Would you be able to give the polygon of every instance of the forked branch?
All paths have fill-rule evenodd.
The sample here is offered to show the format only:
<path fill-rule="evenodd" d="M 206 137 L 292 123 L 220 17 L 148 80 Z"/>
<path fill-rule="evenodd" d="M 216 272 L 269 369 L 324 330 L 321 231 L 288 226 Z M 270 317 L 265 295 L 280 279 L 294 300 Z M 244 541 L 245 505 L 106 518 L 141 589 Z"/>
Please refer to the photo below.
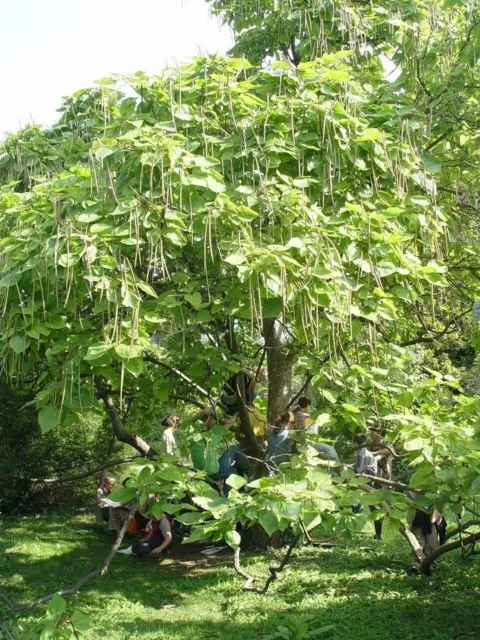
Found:
<path fill-rule="evenodd" d="M 252 577 L 243 570 L 240 565 L 240 549 L 238 546 L 234 554 L 234 566 L 237 573 L 246 580 L 246 581 L 242 589 L 245 591 L 249 591 L 264 595 L 268 590 L 271 583 L 277 579 L 279 573 L 282 572 L 285 566 L 289 560 L 292 552 L 300 537 L 300 535 L 296 535 L 290 544 L 282 560 L 278 566 L 269 566 L 269 572 L 270 574 L 262 588 L 257 588 L 252 586 L 253 582 L 259 580 L 259 579 Z"/>

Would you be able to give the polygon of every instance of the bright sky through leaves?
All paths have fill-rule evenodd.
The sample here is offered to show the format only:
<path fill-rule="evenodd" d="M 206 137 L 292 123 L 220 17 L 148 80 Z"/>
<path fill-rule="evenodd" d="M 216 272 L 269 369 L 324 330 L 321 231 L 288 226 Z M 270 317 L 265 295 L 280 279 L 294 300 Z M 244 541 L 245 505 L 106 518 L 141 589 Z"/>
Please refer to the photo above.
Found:
<path fill-rule="evenodd" d="M 142 70 L 150 74 L 156 73 L 167 63 L 179 62 L 199 53 L 224 53 L 232 45 L 229 29 L 220 27 L 216 18 L 210 16 L 205 0 L 137 0 L 133 3 L 126 0 L 83 0 L 81 4 L 58 0 L 17 0 L 1 3 L 0 16 L 2 35 L 0 42 L 0 76 L 2 80 L 3 98 L 0 102 L 0 139 L 8 132 L 12 132 L 32 121 L 42 124 L 52 124 L 58 115 L 55 111 L 60 105 L 61 97 L 72 93 L 111 73 L 128 73 Z"/>

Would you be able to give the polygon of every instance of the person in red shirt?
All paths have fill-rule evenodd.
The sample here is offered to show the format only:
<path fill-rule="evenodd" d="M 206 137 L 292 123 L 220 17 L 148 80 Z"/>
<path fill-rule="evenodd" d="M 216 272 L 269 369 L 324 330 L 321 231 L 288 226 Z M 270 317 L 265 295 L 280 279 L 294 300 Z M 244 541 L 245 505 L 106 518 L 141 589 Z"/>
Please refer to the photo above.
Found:
<path fill-rule="evenodd" d="M 147 556 L 158 556 L 168 548 L 173 540 L 172 522 L 166 514 L 163 514 L 160 520 L 153 519 L 147 526 L 146 530 L 148 534 L 141 542 L 118 552 L 127 555 L 136 555 L 140 558 Z"/>

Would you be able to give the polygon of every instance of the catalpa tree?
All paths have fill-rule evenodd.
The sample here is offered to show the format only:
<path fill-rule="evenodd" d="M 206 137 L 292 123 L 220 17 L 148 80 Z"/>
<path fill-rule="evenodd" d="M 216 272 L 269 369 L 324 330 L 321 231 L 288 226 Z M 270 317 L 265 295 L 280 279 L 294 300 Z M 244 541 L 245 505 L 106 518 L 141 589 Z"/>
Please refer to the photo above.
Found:
<path fill-rule="evenodd" d="M 189 492 L 200 511 L 178 517 L 195 528 L 190 540 L 212 537 L 239 547 L 234 522 L 260 523 L 269 534 L 292 523 L 308 532 L 322 521 L 337 532 L 361 531 L 372 525 L 368 511 L 352 515 L 352 504 L 379 505 L 375 517 L 386 516 L 385 537 L 405 530 L 402 522 L 409 505 L 450 504 L 453 511 L 474 504 L 479 467 L 477 431 L 478 401 L 451 393 L 459 388 L 455 378 L 419 368 L 415 349 L 459 330 L 467 309 L 465 297 L 454 294 L 458 281 L 449 274 L 450 207 L 440 205 L 434 175 L 440 168 L 403 131 L 398 102 L 378 99 L 390 92 L 377 55 L 362 70 L 352 49 L 342 49 L 296 65 L 281 59 L 266 69 L 255 69 L 244 59 L 198 58 L 188 65 L 151 78 L 144 75 L 103 80 L 94 91 L 80 92 L 64 103 L 64 115 L 50 133 L 29 129 L 6 141 L 0 211 L 3 276 L 1 280 L 3 373 L 9 380 L 33 380 L 42 430 L 58 428 L 77 411 L 104 411 L 117 438 L 151 460 L 122 495 L 127 500 L 139 492 L 142 503 L 152 490 L 163 497 L 151 507 L 155 516 L 193 508 L 169 503 L 167 494 L 181 499 Z M 308 377 L 326 400 L 321 422 L 339 429 L 365 427 L 366 420 L 384 418 L 404 444 L 416 469 L 410 484 L 414 497 L 405 497 L 401 483 L 373 493 L 350 469 L 333 479 L 304 444 L 284 475 L 254 480 L 247 498 L 237 493 L 242 481 L 237 481 L 228 501 L 207 485 L 205 474 L 178 467 L 172 457 L 157 457 L 142 433 L 133 434 L 124 418 L 133 409 L 154 417 L 157 403 L 187 397 L 215 406 L 226 378 L 259 364 L 262 351 L 267 355 L 269 420 L 290 402 L 292 370 Z M 260 453 L 241 398 L 241 427 L 254 458 Z M 118 86 L 127 81 L 136 96 L 123 96 Z"/>

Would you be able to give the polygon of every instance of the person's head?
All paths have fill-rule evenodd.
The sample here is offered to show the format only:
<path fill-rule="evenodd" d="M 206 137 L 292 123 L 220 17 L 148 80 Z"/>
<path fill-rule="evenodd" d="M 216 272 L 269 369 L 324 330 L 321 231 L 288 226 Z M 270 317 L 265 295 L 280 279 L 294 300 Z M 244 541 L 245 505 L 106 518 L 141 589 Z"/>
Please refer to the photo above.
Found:
<path fill-rule="evenodd" d="M 275 431 L 277 432 L 282 429 L 288 429 L 290 422 L 290 412 L 286 412 L 276 417 L 275 423 Z"/>
<path fill-rule="evenodd" d="M 110 491 L 112 491 L 115 485 L 116 480 L 113 476 L 109 475 L 105 476 L 103 485 L 105 490 Z"/>
<path fill-rule="evenodd" d="M 311 399 L 307 396 L 301 396 L 298 401 L 298 406 L 303 410 L 301 411 L 306 411 L 310 410 L 311 406 Z"/>
<path fill-rule="evenodd" d="M 362 447 L 364 447 L 367 441 L 367 437 L 366 434 L 362 433 L 358 433 L 353 436 L 353 438 L 352 443 L 355 448 Z"/>
<path fill-rule="evenodd" d="M 369 427 L 371 441 L 374 445 L 382 441 L 383 437 L 383 430 L 380 426 L 376 425 L 373 425 Z"/>
<path fill-rule="evenodd" d="M 164 420 L 163 418 L 162 425 L 164 426 L 168 428 L 169 427 L 173 427 L 175 430 L 180 425 L 181 421 L 179 417 L 173 414 L 168 415 Z"/>

